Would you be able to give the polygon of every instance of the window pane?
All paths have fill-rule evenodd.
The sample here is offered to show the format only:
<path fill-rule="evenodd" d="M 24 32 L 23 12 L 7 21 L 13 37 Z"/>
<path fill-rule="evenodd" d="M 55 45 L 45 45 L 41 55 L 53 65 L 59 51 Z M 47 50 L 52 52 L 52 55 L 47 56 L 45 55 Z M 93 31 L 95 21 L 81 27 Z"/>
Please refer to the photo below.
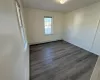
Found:
<path fill-rule="evenodd" d="M 44 20 L 45 32 L 45 34 L 52 34 L 52 28 L 51 30 L 52 26 L 52 18 L 50 17 L 45 17 Z"/>

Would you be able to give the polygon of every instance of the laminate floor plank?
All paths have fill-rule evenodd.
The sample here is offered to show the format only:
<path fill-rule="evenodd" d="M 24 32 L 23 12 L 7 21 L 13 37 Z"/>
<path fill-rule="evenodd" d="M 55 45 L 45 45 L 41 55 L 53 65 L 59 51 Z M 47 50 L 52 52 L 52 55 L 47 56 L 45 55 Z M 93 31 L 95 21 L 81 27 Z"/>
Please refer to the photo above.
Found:
<path fill-rule="evenodd" d="M 94 68 L 95 64 L 97 60 L 98 56 L 94 54 L 80 48 L 64 41 L 55 41 L 57 42 L 52 42 L 48 43 L 40 44 L 30 46 L 30 66 L 31 70 L 30 68 L 31 74 L 30 79 L 33 80 L 90 80 L 90 77 Z"/>

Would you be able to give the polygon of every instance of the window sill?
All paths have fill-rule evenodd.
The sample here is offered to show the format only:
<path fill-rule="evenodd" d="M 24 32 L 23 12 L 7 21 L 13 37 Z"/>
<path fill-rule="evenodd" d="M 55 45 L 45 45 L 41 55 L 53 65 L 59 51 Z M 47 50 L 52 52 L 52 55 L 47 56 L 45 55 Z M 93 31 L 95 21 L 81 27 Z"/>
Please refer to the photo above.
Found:
<path fill-rule="evenodd" d="M 45 34 L 45 36 L 49 36 L 54 34 Z"/>

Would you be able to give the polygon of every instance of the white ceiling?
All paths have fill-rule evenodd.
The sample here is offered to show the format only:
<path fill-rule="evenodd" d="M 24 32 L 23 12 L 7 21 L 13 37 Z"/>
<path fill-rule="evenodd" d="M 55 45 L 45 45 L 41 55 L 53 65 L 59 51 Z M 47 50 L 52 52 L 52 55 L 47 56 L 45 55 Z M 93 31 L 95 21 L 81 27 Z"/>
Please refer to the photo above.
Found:
<path fill-rule="evenodd" d="M 24 7 L 29 8 L 41 9 L 50 11 L 54 11 L 67 12 L 80 8 L 91 4 L 96 2 L 100 1 L 100 0 L 68 0 L 65 4 L 61 4 L 56 0 L 23 0 L 23 3 Z"/>

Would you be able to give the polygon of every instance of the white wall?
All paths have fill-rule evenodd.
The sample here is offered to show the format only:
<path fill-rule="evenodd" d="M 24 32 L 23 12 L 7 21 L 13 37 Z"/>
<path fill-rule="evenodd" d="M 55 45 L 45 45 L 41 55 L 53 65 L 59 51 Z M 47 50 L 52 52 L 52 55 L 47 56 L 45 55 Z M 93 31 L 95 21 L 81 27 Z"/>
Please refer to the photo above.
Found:
<path fill-rule="evenodd" d="M 100 2 L 93 4 L 89 6 L 76 10 L 69 13 L 66 13 L 65 16 L 65 21 L 64 32 L 63 39 L 66 41 L 71 43 L 84 49 L 94 53 L 98 55 L 100 55 L 100 21 L 99 23 L 100 19 Z M 91 79 L 89 80 L 100 80 L 100 56 L 97 61 L 96 66 L 94 68 L 93 74 L 91 75 Z"/>
<path fill-rule="evenodd" d="M 99 22 L 97 31 L 95 37 L 92 48 L 91 49 L 92 52 L 97 54 L 100 55 L 100 22 Z"/>
<path fill-rule="evenodd" d="M 62 38 L 62 34 L 63 20 L 63 13 L 55 12 L 51 12 L 42 10 L 34 9 L 24 9 L 26 23 L 27 25 L 26 24 L 27 28 L 26 26 L 27 30 L 28 40 L 30 44 L 33 44 L 46 42 L 50 41 L 61 40 Z M 48 35 L 48 36 L 44 34 L 44 16 L 52 16 L 53 18 L 53 34 L 52 35 Z"/>
<path fill-rule="evenodd" d="M 92 46 L 96 32 L 98 24 L 100 17 L 100 2 L 98 3 L 96 3 L 86 7 L 73 11 L 69 13 L 66 13 L 65 18 L 66 18 L 65 20 L 64 35 L 64 40 L 80 47 L 86 49 L 86 50 L 91 51 Z"/>
<path fill-rule="evenodd" d="M 29 80 L 29 51 L 27 46 L 27 49 L 24 49 L 23 41 L 21 35 L 19 28 L 17 19 L 15 6 L 14 4 L 14 0 L 0 0 L 0 80 Z"/>

